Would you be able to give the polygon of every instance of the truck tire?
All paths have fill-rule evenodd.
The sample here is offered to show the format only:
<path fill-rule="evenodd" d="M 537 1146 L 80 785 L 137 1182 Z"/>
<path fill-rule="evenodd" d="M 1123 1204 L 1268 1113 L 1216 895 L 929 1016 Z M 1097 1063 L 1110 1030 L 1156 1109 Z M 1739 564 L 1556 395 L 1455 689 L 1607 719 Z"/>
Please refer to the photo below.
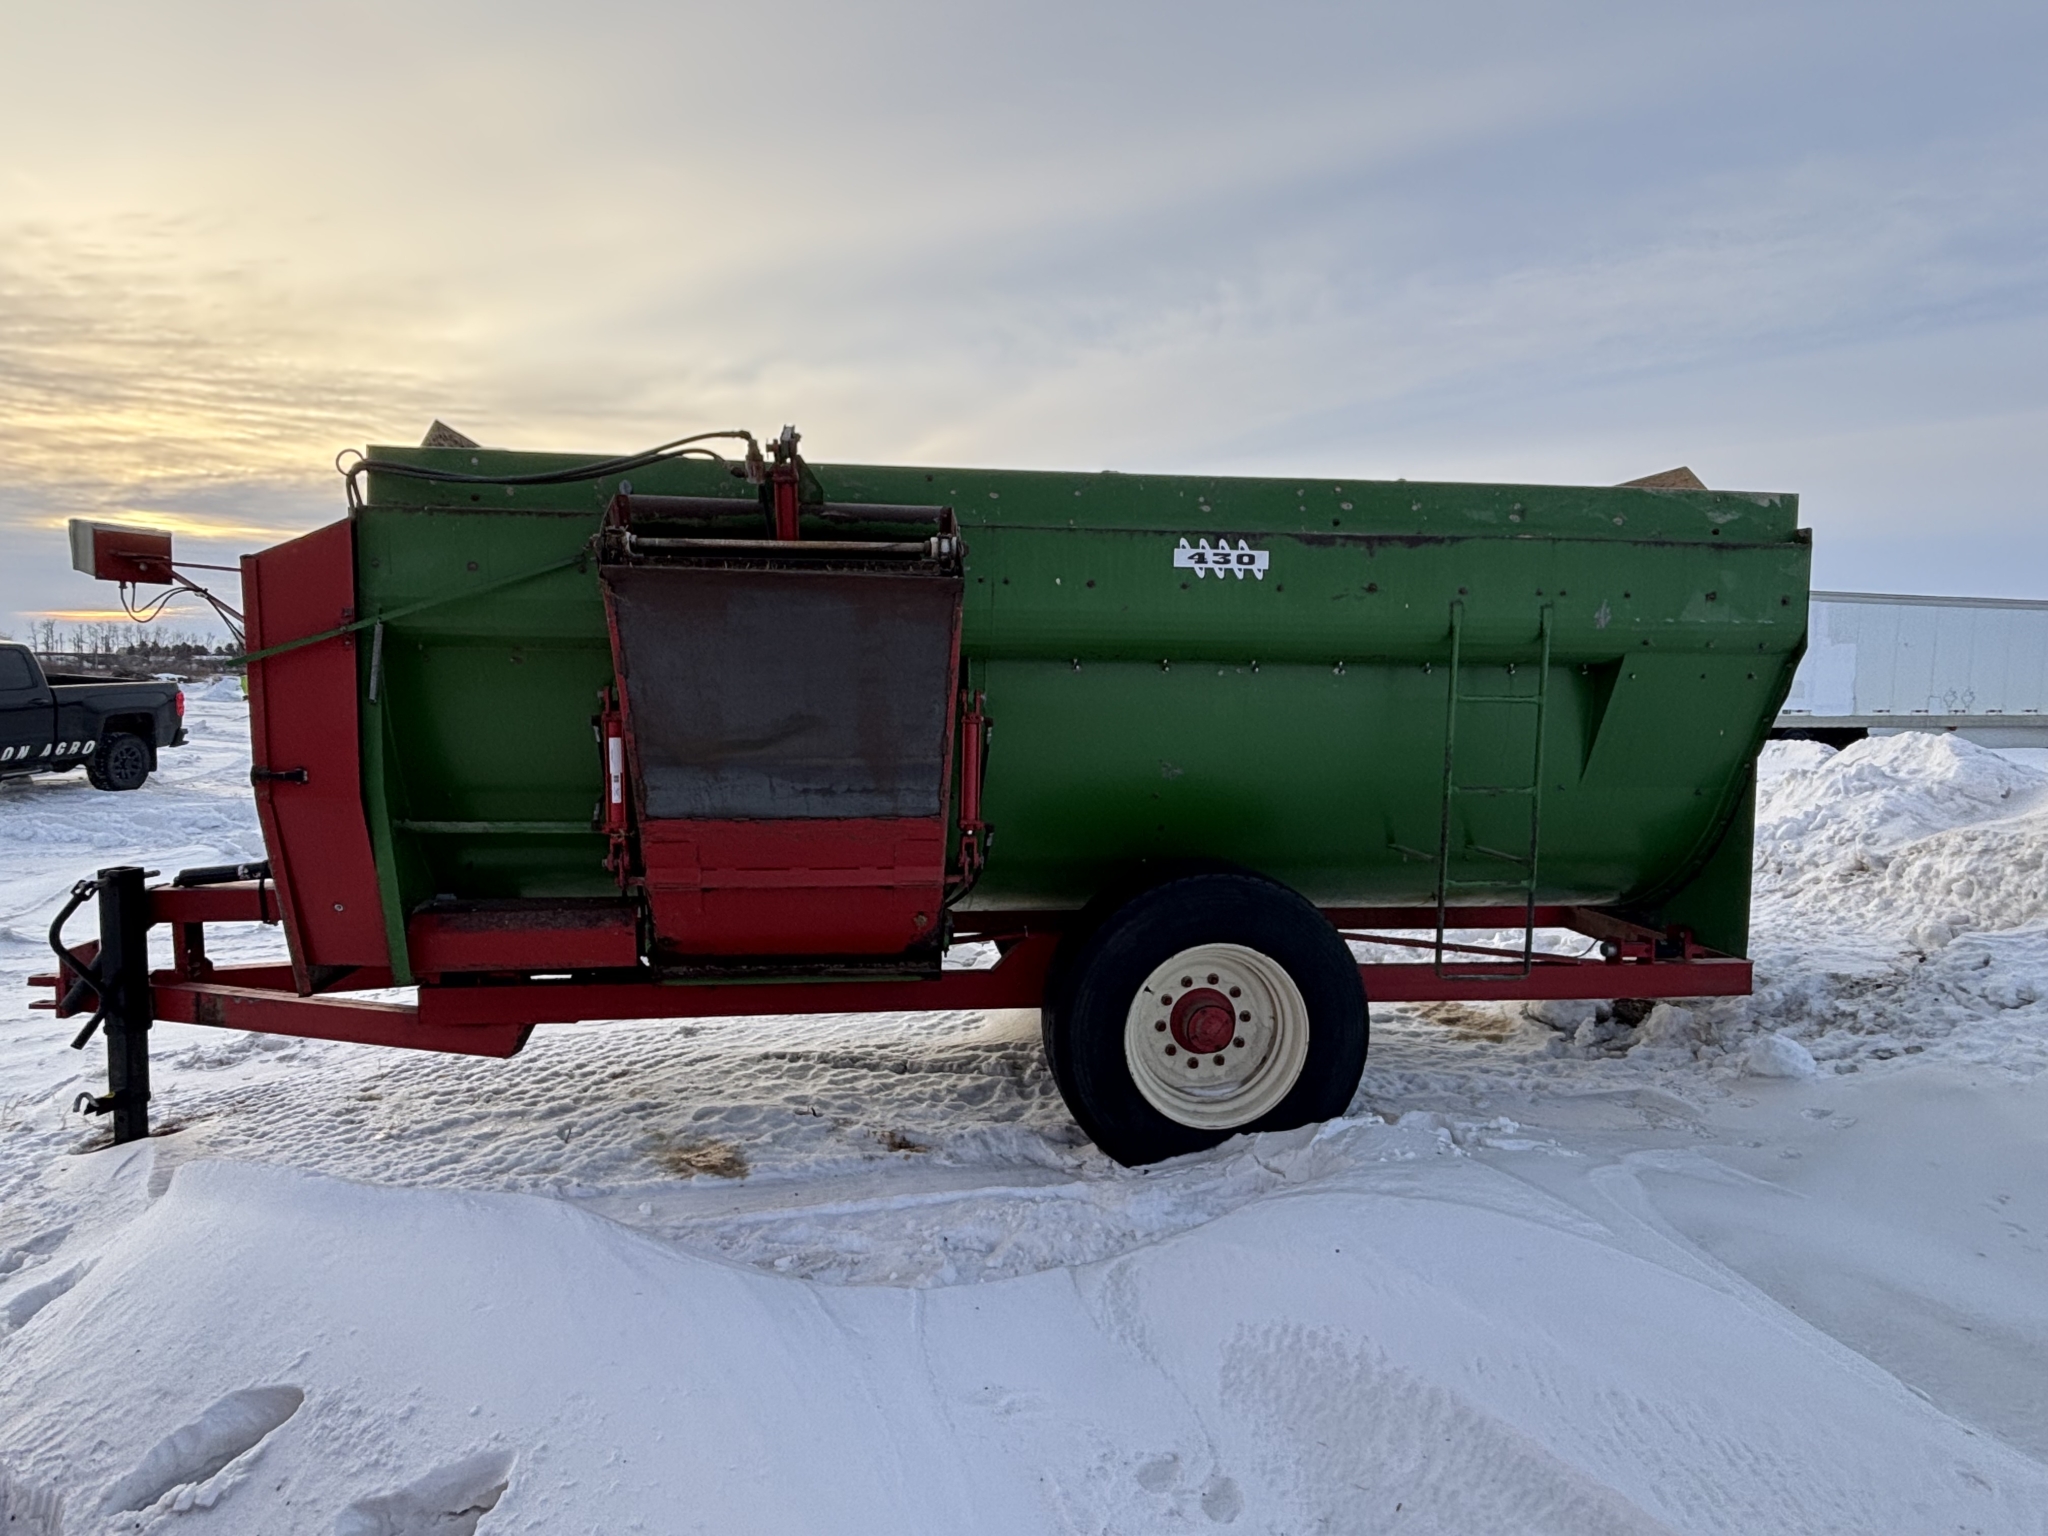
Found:
<path fill-rule="evenodd" d="M 1367 1008 L 1357 965 L 1340 936 L 1308 901 L 1273 881 L 1247 873 L 1205 873 L 1175 879 L 1149 889 L 1079 936 L 1047 991 L 1044 1022 L 1049 1066 L 1071 1114 L 1099 1148 L 1122 1164 L 1137 1165 L 1208 1148 L 1238 1133 L 1287 1129 L 1340 1115 L 1348 1108 L 1362 1073 L 1368 1040 Z"/>
<path fill-rule="evenodd" d="M 86 764 L 89 782 L 97 789 L 112 791 L 126 791 L 140 788 L 151 772 L 151 755 L 146 742 L 131 733 L 116 732 L 105 735 Z"/>

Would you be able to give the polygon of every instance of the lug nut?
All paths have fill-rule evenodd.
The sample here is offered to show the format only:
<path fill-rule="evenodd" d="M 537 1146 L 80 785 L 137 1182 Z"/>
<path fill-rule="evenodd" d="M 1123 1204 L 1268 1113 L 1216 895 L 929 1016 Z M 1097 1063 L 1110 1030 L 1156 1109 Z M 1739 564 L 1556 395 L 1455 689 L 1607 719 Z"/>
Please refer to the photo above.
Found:
<path fill-rule="evenodd" d="M 1165 1054 L 1170 1057 L 1177 1055 L 1177 1047 L 1170 1043 L 1165 1046 Z"/>
<path fill-rule="evenodd" d="M 1161 1032 L 1167 1031 L 1168 1025 L 1165 1020 L 1155 1021 L 1155 1030 Z"/>
<path fill-rule="evenodd" d="M 1234 986 L 1229 989 L 1229 997 L 1236 998 L 1241 997 L 1241 988 Z"/>
<path fill-rule="evenodd" d="M 1225 1055 L 1218 1054 L 1213 1057 L 1213 1064 L 1219 1067 L 1225 1065 Z"/>
<path fill-rule="evenodd" d="M 1207 983 L 1210 985 L 1216 985 L 1220 977 L 1212 973 L 1207 976 Z"/>
<path fill-rule="evenodd" d="M 1241 1037 L 1233 1039 L 1233 1048 L 1244 1049 L 1246 1041 Z"/>
<path fill-rule="evenodd" d="M 1247 1011 L 1242 1011 L 1239 1015 L 1240 1022 L 1250 1022 L 1251 1018 L 1251 1014 Z"/>

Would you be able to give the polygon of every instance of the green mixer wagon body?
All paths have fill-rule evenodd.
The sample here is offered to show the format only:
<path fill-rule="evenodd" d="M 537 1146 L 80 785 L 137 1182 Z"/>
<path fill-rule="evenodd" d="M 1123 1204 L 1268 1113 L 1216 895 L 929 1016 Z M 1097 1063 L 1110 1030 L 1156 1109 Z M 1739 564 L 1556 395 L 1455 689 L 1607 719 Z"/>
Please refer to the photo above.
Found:
<path fill-rule="evenodd" d="M 1738 955 L 1746 946 L 1752 765 L 1804 649 L 1810 549 L 1789 494 L 812 465 L 831 501 L 952 506 L 966 550 L 960 648 L 965 687 L 985 694 L 992 730 L 981 809 L 995 836 L 965 909 L 1078 909 L 1132 863 L 1217 859 L 1264 872 L 1327 908 L 1434 905 L 1449 800 L 1452 906 L 1522 902 L 1525 852 L 1535 803 L 1539 902 L 1608 908 L 1660 929 L 1681 922 L 1707 947 Z M 354 528 L 360 613 L 389 613 L 381 695 L 364 710 L 365 800 L 395 949 L 407 914 L 439 892 L 474 898 L 595 895 L 616 891 L 591 814 L 601 789 L 588 717 L 614 671 L 596 570 L 572 565 L 506 585 L 587 546 L 618 483 L 463 490 L 374 474 Z M 374 458 L 510 476 L 575 463 L 575 456 L 379 448 Z M 637 493 L 752 497 L 717 466 L 683 460 L 633 474 Z M 1460 694 L 1541 700 L 1541 781 L 1532 780 L 1538 708 L 1501 702 L 1452 703 L 1454 620 Z"/>
<path fill-rule="evenodd" d="M 1793 496 L 1640 486 L 1593 488 L 806 464 L 786 430 L 770 464 L 750 437 L 745 464 L 667 453 L 620 461 L 466 448 L 375 448 L 351 476 L 347 519 L 244 560 L 255 791 L 270 861 L 143 889 L 139 871 L 102 872 L 102 932 L 173 928 L 173 966 L 116 984 L 82 954 L 52 977 L 65 1013 L 100 986 L 117 1055 L 110 1104 L 135 1135 L 147 1077 L 135 1017 L 509 1056 L 535 1024 L 561 1020 L 1040 1006 L 1050 1067 L 1078 1121 L 1112 1155 L 1134 1163 L 1343 1112 L 1364 1064 L 1367 1000 L 1656 998 L 1745 992 L 1754 762 L 1805 648 L 1810 547 Z M 208 922 L 281 921 L 291 965 L 219 968 L 204 953 Z M 413 1004 L 348 995 L 416 984 Z M 1573 950 L 1538 936 L 1559 928 L 1594 941 Z M 986 941 L 979 966 L 960 966 L 964 940 Z"/>

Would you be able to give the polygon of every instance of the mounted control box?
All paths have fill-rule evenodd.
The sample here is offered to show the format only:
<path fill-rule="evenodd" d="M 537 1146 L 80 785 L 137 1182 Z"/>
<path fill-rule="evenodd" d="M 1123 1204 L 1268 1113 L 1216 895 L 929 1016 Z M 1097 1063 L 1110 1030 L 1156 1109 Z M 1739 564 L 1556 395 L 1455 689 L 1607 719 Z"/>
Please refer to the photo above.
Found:
<path fill-rule="evenodd" d="M 172 585 L 174 580 L 172 569 L 172 535 L 169 531 L 77 519 L 69 521 L 69 536 L 74 569 L 98 579 L 129 584 Z"/>

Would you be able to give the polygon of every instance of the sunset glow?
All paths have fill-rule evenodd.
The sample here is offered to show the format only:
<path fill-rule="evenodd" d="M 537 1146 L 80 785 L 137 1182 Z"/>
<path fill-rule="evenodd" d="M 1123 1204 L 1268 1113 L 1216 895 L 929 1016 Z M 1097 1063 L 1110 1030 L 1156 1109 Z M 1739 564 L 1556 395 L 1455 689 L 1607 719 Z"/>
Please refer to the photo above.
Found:
<path fill-rule="evenodd" d="M 216 563 L 342 514 L 337 450 L 415 440 L 437 415 L 492 445 L 619 451 L 708 425 L 800 423 L 817 458 L 1606 483 L 1688 462 L 1716 485 L 1801 491 L 1823 584 L 2036 594 L 2048 552 L 2033 462 L 2048 412 L 2043 105 L 2037 20 L 2015 11 L 1866 10 L 1846 33 L 1818 11 L 1450 8 L 1275 13 L 1140 6 L 945 10 L 798 6 L 765 37 L 748 14 L 618 3 L 579 8 L 217 5 L 201 13 L 96 3 L 8 10 L 0 47 L 17 66 L 0 106 L 0 539 L 0 628 L 62 593 L 82 611 L 97 597 L 67 570 L 59 530 L 74 515 L 171 525 L 192 558 Z M 1963 527 L 2009 541 L 1990 559 L 1951 536 Z"/>

